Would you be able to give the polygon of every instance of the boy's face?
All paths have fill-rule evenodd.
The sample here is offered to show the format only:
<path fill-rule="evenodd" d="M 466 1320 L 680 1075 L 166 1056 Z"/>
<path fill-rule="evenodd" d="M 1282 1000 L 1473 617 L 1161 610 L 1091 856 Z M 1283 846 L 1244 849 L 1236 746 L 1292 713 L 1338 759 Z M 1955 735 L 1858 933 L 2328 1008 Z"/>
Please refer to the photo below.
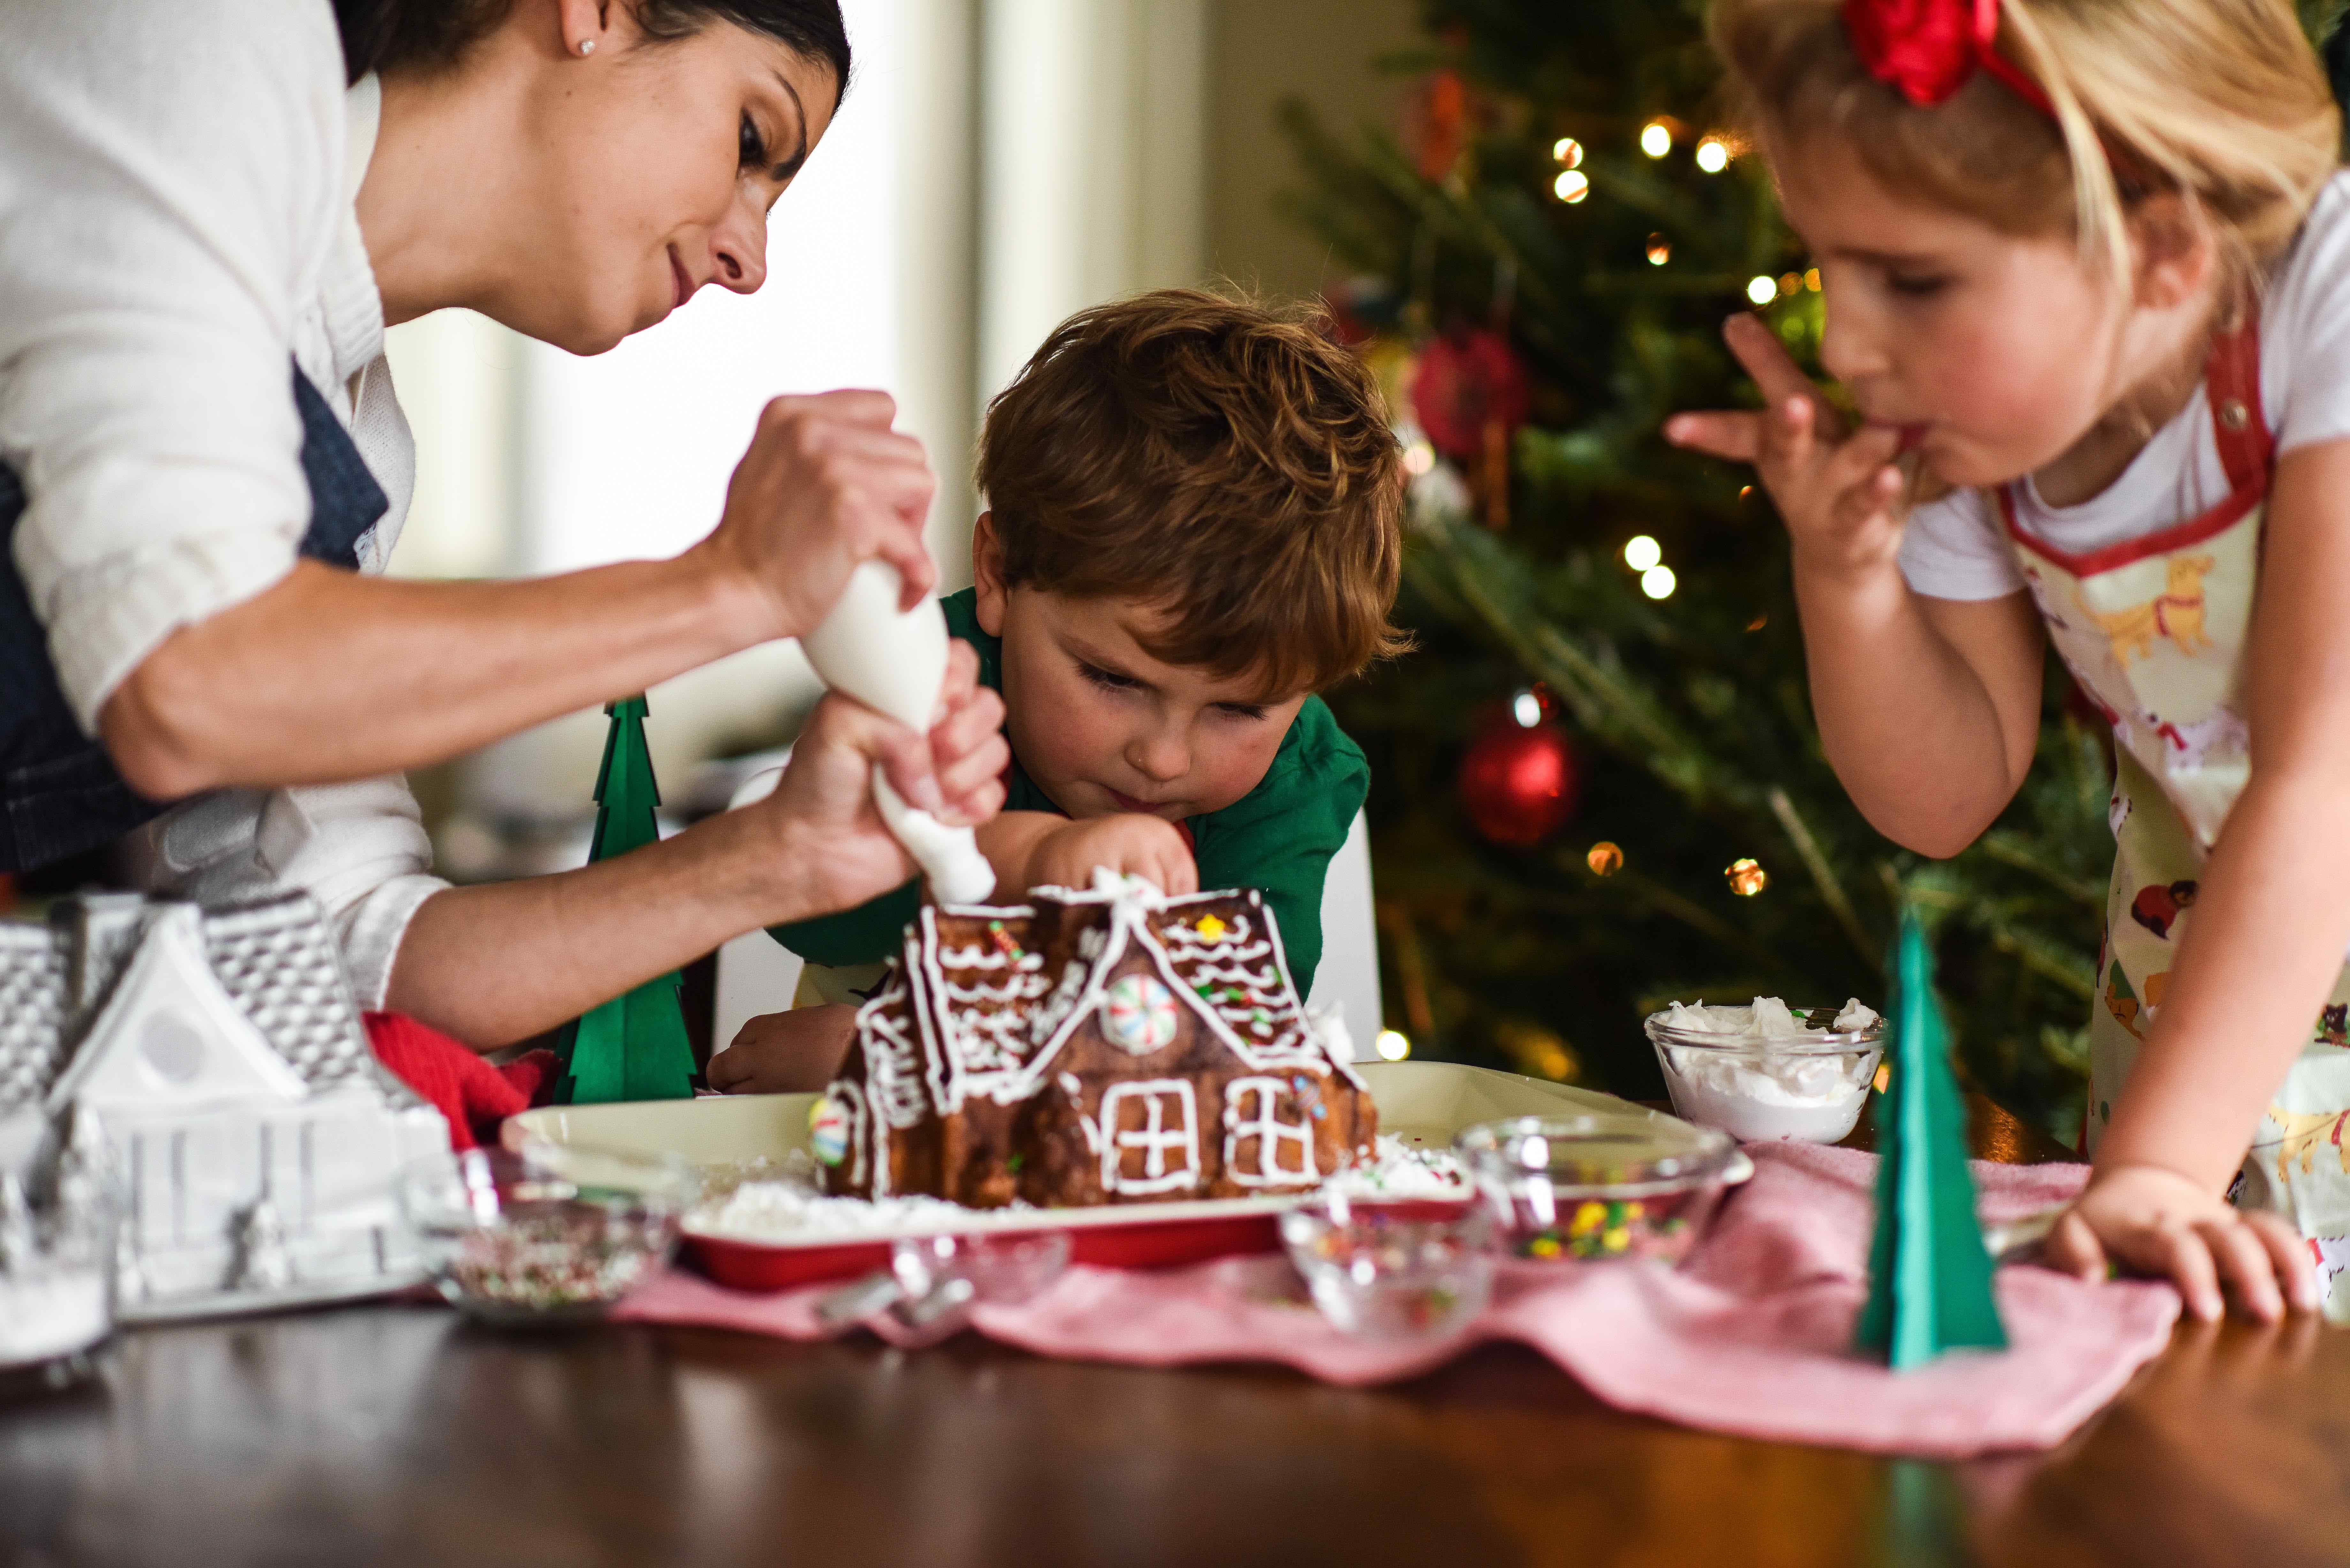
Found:
<path fill-rule="evenodd" d="M 1076 819 L 1139 812 L 1172 822 L 1232 805 L 1262 781 L 1307 694 L 1267 701 L 1247 678 L 1218 677 L 1196 667 L 1165 663 L 1146 652 L 1143 643 L 1163 625 L 1164 610 L 1122 597 L 1074 598 L 1029 587 L 1003 588 L 986 518 L 974 544 L 978 618 L 983 629 L 1003 639 L 1002 675 L 1010 744 L 1025 772 L 1054 802 Z"/>

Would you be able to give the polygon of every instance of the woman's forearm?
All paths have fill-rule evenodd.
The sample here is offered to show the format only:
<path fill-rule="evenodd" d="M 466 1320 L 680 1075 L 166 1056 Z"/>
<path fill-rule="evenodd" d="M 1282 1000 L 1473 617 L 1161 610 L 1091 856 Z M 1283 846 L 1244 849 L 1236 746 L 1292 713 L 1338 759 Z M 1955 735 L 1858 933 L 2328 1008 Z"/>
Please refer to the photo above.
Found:
<path fill-rule="evenodd" d="M 658 844 L 571 872 L 445 890 L 424 901 L 403 935 L 386 1003 L 482 1050 L 493 1049 L 549 1030 L 620 993 L 700 958 L 743 931 L 821 912 L 813 898 L 796 899 L 793 870 L 806 859 L 792 826 L 766 826 L 755 812 L 724 813 Z"/>
<path fill-rule="evenodd" d="M 1859 810 L 1878 830 L 1903 846 L 1934 857 L 1956 854 L 1978 836 L 2012 798 L 2031 762 L 2038 725 L 2040 634 L 2025 595 L 1980 605 L 1925 600 L 1909 589 L 1895 566 L 1847 577 L 1804 571 L 1799 563 L 1794 583 L 1804 628 L 1812 697 L 1826 756 Z"/>
<path fill-rule="evenodd" d="M 928 592 L 936 576 L 920 535 L 934 483 L 918 441 L 891 429 L 896 404 L 880 392 L 845 391 L 771 400 L 733 477 L 717 529 L 672 561 L 629 563 L 527 582 L 442 584 L 365 579 L 305 562 L 267 591 L 174 633 L 142 661 L 99 711 L 100 736 L 132 786 L 158 800 L 227 785 L 282 786 L 362 778 L 447 759 L 546 719 L 623 696 L 759 641 L 797 635 L 818 626 L 858 563 L 879 559 L 898 571 L 910 602 Z"/>
<path fill-rule="evenodd" d="M 2241 1163 L 2249 1139 L 2290 1064 L 2311 1040 L 2314 1022 L 2341 970 L 2350 934 L 2350 833 L 2341 830 L 2341 784 L 2336 778 L 2256 774 L 2239 799 L 2207 864 L 2156 1018 L 2098 1149 L 2098 1166 L 2156 1165 L 2176 1171 L 2212 1192 L 2222 1190 Z"/>
<path fill-rule="evenodd" d="M 908 740 L 935 769 L 943 821 L 974 823 L 993 815 L 1003 799 L 1000 778 L 1009 761 L 998 697 L 975 686 L 975 659 L 959 644 L 941 696 L 943 716 L 926 737 L 911 737 L 881 715 L 835 694 L 819 703 L 797 739 L 791 763 L 771 795 L 671 837 L 573 872 L 436 893 L 417 910 L 401 940 L 389 987 L 388 1004 L 484 1050 L 532 1036 L 706 953 L 743 932 L 853 907 L 903 882 L 913 867 L 871 802 L 875 762 L 904 753 Z"/>
<path fill-rule="evenodd" d="M 670 561 L 629 563 L 546 578 L 495 583 L 432 583 L 359 576 L 306 562 L 265 593 L 172 634 L 118 688 L 100 712 L 100 733 L 129 783 L 151 798 L 168 799 L 225 785 L 280 786 L 342 781 L 425 765 L 469 751 L 540 722 L 636 691 L 757 641 L 764 631 L 757 601 L 696 551 Z"/>

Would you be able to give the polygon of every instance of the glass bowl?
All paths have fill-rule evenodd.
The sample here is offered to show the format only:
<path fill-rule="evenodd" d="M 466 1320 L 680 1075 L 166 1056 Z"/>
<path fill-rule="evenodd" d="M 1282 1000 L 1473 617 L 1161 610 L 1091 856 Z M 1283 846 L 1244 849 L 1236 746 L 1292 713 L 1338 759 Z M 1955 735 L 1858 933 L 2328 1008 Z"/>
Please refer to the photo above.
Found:
<path fill-rule="evenodd" d="M 665 1263 L 675 1247 L 682 1214 L 698 1194 L 698 1179 L 682 1161 L 531 1141 L 518 1150 L 476 1149 L 411 1167 L 401 1183 L 401 1201 L 436 1289 L 450 1303 L 474 1318 L 503 1324 L 551 1325 L 598 1320 L 636 1283 Z"/>
<path fill-rule="evenodd" d="M 91 1376 L 114 1328 L 117 1190 L 102 1148 L 96 1161 L 74 1153 L 50 1178 L 40 1206 L 33 1205 L 16 1174 L 0 1172 L 0 1399 L 64 1388 Z"/>
<path fill-rule="evenodd" d="M 1596 1113 L 1580 1115 L 1520 1117 L 1472 1126 L 1459 1135 L 1454 1147 L 1492 1210 L 1503 1251 L 1513 1256 L 1539 1261 L 1652 1259 L 1677 1265 L 1701 1238 L 1721 1199 L 1734 1167 L 1744 1163 L 1731 1138 L 1719 1130 L 1641 1113 Z"/>
<path fill-rule="evenodd" d="M 1481 1206 L 1427 1202 L 1365 1203 L 1335 1194 L 1286 1210 L 1279 1224 L 1286 1250 L 1326 1319 L 1345 1333 L 1379 1339 L 1440 1338 L 1451 1334 L 1482 1313 L 1489 1301 L 1494 1269 L 1492 1217 Z"/>
<path fill-rule="evenodd" d="M 1004 1234 L 945 1234 L 899 1239 L 892 1244 L 889 1267 L 827 1293 L 815 1303 L 818 1318 L 829 1324 L 869 1322 L 886 1314 L 896 1322 L 893 1342 L 902 1345 L 930 1345 L 962 1330 L 978 1305 L 1018 1305 L 1040 1294 L 1066 1270 L 1072 1252 L 1072 1240 L 1066 1231 L 1017 1231 Z"/>
<path fill-rule="evenodd" d="M 1645 1023 L 1678 1116 L 1724 1131 L 1743 1141 L 1794 1140 L 1834 1144 L 1849 1135 L 1856 1124 L 1884 1049 L 1884 1021 L 1880 1018 L 1863 1030 L 1839 1032 L 1831 1027 L 1839 1009 L 1825 1008 L 1794 1012 L 1806 1026 L 1800 1035 L 1766 1038 L 1700 1033 L 1670 1025 L 1668 1012 L 1650 1014 Z"/>

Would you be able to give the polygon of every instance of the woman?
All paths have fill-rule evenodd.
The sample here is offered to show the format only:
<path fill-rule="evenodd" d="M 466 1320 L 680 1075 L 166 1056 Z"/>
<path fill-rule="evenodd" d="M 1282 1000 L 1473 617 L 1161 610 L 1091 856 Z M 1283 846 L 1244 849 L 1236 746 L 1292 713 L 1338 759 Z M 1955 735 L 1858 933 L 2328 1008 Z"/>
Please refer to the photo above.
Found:
<path fill-rule="evenodd" d="M 707 282 L 748 293 L 762 283 L 767 212 L 826 132 L 849 73 L 848 45 L 834 0 L 0 0 L 0 869 L 26 868 L 129 834 L 142 887 L 210 901 L 307 888 L 336 919 L 361 1005 L 403 1011 L 484 1048 L 531 1035 L 754 927 L 859 902 L 911 873 L 865 798 L 874 756 L 910 798 L 971 821 L 1000 804 L 1000 706 L 959 663 L 927 740 L 835 699 L 818 707 L 774 797 L 624 859 L 523 883 L 455 889 L 426 875 L 430 849 L 399 773 L 818 623 L 858 561 L 889 560 L 919 596 L 934 575 L 919 536 L 933 482 L 879 392 L 778 400 L 764 412 L 713 533 L 682 556 L 514 584 L 422 584 L 381 579 L 412 484 L 413 452 L 380 352 L 385 326 L 458 305 L 581 354 L 660 321 Z"/>

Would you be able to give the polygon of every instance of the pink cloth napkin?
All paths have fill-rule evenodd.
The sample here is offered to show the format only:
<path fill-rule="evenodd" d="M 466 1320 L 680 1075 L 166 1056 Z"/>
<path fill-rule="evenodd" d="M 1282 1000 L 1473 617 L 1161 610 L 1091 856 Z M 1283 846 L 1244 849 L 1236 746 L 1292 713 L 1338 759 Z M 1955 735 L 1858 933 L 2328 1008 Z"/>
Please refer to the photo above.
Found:
<path fill-rule="evenodd" d="M 1149 1364 L 1274 1360 L 1331 1383 L 1363 1386 L 1432 1370 L 1482 1339 L 1516 1339 L 1539 1349 L 1608 1404 L 1702 1428 L 1768 1438 L 1939 1458 L 2055 1445 L 2108 1401 L 2165 1344 L 2180 1305 L 2168 1285 L 2131 1281 L 2092 1286 L 2042 1268 L 2002 1269 L 1996 1286 L 2012 1347 L 2000 1355 L 1960 1353 L 1901 1375 L 1849 1354 L 1853 1325 L 1865 1296 L 1875 1157 L 1834 1147 L 1793 1144 L 1751 1146 L 1758 1173 L 1724 1210 L 1701 1249 L 1679 1271 L 1616 1263 L 1504 1264 L 1488 1312 L 1450 1340 L 1399 1344 L 1354 1339 L 1328 1326 L 1307 1301 L 1285 1259 L 1258 1255 L 1152 1272 L 1076 1267 L 1024 1306 L 980 1308 L 972 1325 L 986 1335 L 1045 1355 Z M 633 1294 L 616 1315 L 628 1320 L 733 1327 L 804 1340 L 833 1334 L 813 1309 L 829 1287 L 748 1295 L 673 1270 Z M 2086 1179 L 2085 1167 L 1975 1164 L 1982 1218 L 2007 1220 L 2068 1199 Z"/>

